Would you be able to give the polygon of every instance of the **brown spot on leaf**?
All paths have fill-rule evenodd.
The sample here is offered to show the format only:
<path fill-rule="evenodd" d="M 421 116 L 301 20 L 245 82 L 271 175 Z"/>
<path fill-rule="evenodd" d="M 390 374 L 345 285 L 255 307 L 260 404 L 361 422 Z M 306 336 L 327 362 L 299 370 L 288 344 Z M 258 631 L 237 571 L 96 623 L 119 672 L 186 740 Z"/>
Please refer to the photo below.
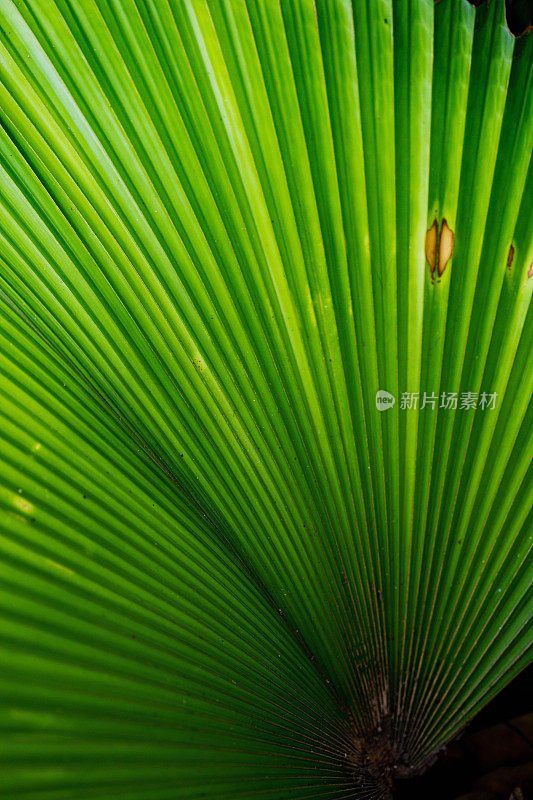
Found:
<path fill-rule="evenodd" d="M 436 262 L 438 231 L 438 223 L 436 219 L 432 225 L 427 231 L 426 236 L 425 249 L 426 259 L 430 267 L 432 276 L 435 270 Z"/>
<path fill-rule="evenodd" d="M 533 276 L 533 263 L 532 261 L 529 267 L 528 274 L 528 278 L 532 278 Z"/>
<path fill-rule="evenodd" d="M 454 244 L 454 233 L 448 226 L 446 219 L 443 219 L 441 227 L 439 248 L 438 271 L 439 276 L 442 276 L 448 262 L 452 256 Z"/>
<path fill-rule="evenodd" d="M 443 273 L 452 255 L 454 244 L 454 233 L 449 227 L 446 219 L 442 220 L 441 228 L 439 233 L 437 218 L 428 230 L 426 234 L 425 251 L 427 261 L 430 267 L 432 279 L 434 276 L 435 270 L 437 267 L 439 278 Z"/>
<path fill-rule="evenodd" d="M 507 269 L 511 270 L 511 266 L 514 258 L 515 249 L 513 245 L 511 244 L 508 255 L 507 262 Z"/>

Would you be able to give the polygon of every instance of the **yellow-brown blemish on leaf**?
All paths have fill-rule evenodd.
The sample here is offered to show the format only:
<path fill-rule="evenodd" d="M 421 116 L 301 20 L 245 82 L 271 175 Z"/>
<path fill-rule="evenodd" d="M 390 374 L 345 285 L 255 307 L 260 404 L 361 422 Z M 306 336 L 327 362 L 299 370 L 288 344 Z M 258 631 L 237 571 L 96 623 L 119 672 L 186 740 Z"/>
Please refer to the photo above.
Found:
<path fill-rule="evenodd" d="M 512 264 L 514 257 L 515 249 L 513 245 L 511 244 L 508 254 L 507 263 L 507 269 L 511 269 Z"/>
<path fill-rule="evenodd" d="M 438 224 L 436 218 L 432 226 L 427 231 L 426 236 L 425 249 L 426 259 L 430 267 L 431 273 L 433 276 L 436 265 L 437 250 L 438 228 Z"/>
<path fill-rule="evenodd" d="M 425 249 L 426 259 L 430 267 L 432 281 L 436 268 L 440 279 L 453 253 L 455 235 L 448 225 L 447 221 L 444 217 L 439 231 L 437 218 L 433 223 L 426 233 Z"/>
<path fill-rule="evenodd" d="M 448 226 L 446 219 L 443 219 L 441 227 L 439 248 L 438 271 L 439 276 L 442 276 L 448 262 L 452 256 L 454 244 L 454 233 Z"/>
<path fill-rule="evenodd" d="M 528 278 L 532 278 L 533 276 L 533 263 L 532 261 L 529 267 L 528 274 Z"/>

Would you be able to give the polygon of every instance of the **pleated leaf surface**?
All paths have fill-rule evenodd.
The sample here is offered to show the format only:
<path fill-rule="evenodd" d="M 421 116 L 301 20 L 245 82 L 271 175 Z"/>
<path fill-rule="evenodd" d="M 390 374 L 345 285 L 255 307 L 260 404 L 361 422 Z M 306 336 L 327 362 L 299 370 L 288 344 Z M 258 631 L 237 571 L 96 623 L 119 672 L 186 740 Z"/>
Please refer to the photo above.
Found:
<path fill-rule="evenodd" d="M 531 660 L 531 541 L 533 197 L 533 36 L 510 34 L 502 0 L 474 7 L 465 0 L 129 0 L 0 0 L 0 708 L 2 797 L 24 800 L 162 800 L 387 797 L 394 779 L 421 770 L 485 703 Z"/>

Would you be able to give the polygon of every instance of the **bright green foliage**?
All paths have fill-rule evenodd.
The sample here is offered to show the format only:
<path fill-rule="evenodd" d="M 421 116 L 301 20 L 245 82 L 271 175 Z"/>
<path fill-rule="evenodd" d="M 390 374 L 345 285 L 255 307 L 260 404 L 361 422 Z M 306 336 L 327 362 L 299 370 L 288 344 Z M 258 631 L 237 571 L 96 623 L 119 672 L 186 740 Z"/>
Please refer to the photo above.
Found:
<path fill-rule="evenodd" d="M 513 38 L 506 26 L 503 0 L 475 8 L 462 0 L 217 0 L 0 0 L 0 797 L 10 800 L 234 800 L 384 797 L 392 777 L 417 771 L 530 659 L 532 389 L 533 183 L 533 37 Z M 377 410 L 378 389 L 396 396 L 393 408 Z M 420 393 L 416 408 L 403 408 L 402 393 Z M 477 409 L 460 407 L 466 392 L 477 398 Z M 446 407 L 441 396 L 456 392 L 458 408 Z"/>

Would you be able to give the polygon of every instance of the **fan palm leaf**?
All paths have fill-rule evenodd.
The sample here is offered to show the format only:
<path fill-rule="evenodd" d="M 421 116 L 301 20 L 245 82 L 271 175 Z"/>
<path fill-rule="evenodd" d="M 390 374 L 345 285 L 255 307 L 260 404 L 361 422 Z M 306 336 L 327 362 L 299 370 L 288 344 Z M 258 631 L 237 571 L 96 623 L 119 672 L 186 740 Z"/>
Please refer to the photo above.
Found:
<path fill-rule="evenodd" d="M 418 772 L 531 658 L 531 360 L 533 261 L 533 38 L 509 33 L 503 0 L 473 8 L 466 0 L 252 0 L 0 0 L 0 323 L 1 461 L 0 717 L 5 797 L 21 800 L 122 800 L 385 797 L 395 778 Z"/>

